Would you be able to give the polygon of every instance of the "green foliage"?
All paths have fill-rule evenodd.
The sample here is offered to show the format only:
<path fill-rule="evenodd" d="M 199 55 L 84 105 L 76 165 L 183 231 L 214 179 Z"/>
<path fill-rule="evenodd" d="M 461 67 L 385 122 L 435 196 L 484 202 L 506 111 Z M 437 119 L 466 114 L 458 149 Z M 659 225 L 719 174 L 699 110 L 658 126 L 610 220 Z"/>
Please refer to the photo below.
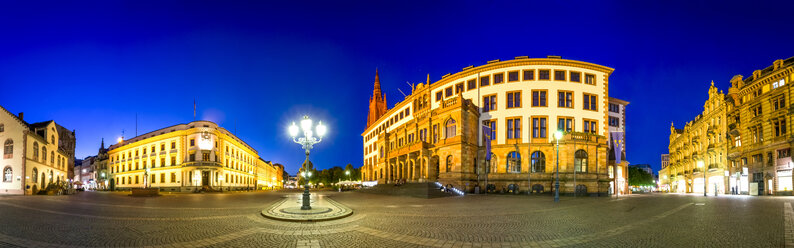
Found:
<path fill-rule="evenodd" d="M 628 177 L 629 185 L 633 186 L 637 186 L 652 185 L 654 180 L 653 176 L 645 171 L 635 167 L 629 167 L 628 172 Z"/>
<path fill-rule="evenodd" d="M 312 172 L 312 176 L 309 178 L 309 182 L 313 184 L 321 183 L 326 187 L 330 187 L 338 182 L 343 181 L 354 180 L 352 181 L 360 180 L 360 170 L 353 167 L 352 164 L 347 164 L 344 169 L 342 167 L 336 166 L 328 169 L 324 169 L 319 171 L 315 170 L 309 170 Z M 303 186 L 304 182 L 301 175 L 302 171 L 299 171 L 299 177 L 298 184 Z M 349 174 L 344 173 L 349 170 Z"/>

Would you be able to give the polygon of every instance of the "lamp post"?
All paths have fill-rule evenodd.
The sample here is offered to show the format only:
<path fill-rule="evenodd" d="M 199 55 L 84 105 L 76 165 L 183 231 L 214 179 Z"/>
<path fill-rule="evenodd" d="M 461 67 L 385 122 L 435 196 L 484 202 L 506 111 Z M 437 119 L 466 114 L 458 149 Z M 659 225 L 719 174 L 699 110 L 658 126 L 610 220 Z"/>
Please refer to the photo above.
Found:
<path fill-rule="evenodd" d="M 707 196 L 707 191 L 706 176 L 706 172 L 704 163 L 702 160 L 698 160 L 700 161 L 697 161 L 697 167 L 701 168 L 701 173 L 703 173 L 703 177 L 704 181 L 703 180 L 704 191 L 703 193 L 704 197 Z"/>
<path fill-rule="evenodd" d="M 250 191 L 250 179 L 246 181 L 248 190 Z M 249 171 L 249 174 L 253 174 L 253 171 Z"/>
<path fill-rule="evenodd" d="M 554 187 L 555 185 L 555 193 L 554 202 L 559 202 L 559 141 L 562 137 L 563 136 L 562 132 L 558 130 L 554 134 L 556 142 L 556 154 L 557 152 L 556 159 L 556 181 Z"/>
<path fill-rule="evenodd" d="M 303 137 L 298 138 L 299 131 L 299 127 L 293 122 L 288 130 L 290 135 L 295 143 L 300 144 L 305 151 L 306 159 L 304 166 L 304 173 L 308 172 L 307 174 L 309 178 L 311 174 L 308 167 L 309 165 L 309 159 L 310 149 L 312 149 L 314 144 L 316 144 L 322 141 L 322 137 L 326 134 L 327 128 L 321 121 L 317 124 L 316 129 L 317 138 L 313 137 L 313 125 L 312 121 L 308 116 L 304 116 L 300 123 L 300 128 L 303 132 Z M 308 182 L 308 178 L 306 178 L 301 209 L 304 210 L 311 210 L 310 201 L 310 196 Z"/>
<path fill-rule="evenodd" d="M 102 183 L 101 183 L 103 190 L 106 190 L 106 177 L 105 179 L 106 175 L 105 172 L 102 172 L 101 175 Z"/>

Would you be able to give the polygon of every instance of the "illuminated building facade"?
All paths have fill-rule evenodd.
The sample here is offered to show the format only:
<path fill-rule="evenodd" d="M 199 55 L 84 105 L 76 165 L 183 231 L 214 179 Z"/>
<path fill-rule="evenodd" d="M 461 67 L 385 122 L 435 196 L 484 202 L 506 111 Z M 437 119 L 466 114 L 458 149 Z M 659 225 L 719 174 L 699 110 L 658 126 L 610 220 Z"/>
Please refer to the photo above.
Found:
<path fill-rule="evenodd" d="M 790 105 L 791 94 L 790 83 L 794 78 L 794 57 L 784 60 L 776 60 L 770 67 L 754 71 L 748 79 L 739 74 L 730 79 L 731 85 L 726 96 L 712 85 L 709 90 L 709 98 L 705 104 L 703 113 L 680 129 L 670 126 L 669 166 L 659 172 L 661 184 L 669 188 L 671 192 L 693 193 L 703 193 L 704 183 L 707 193 L 725 193 L 759 195 L 790 195 L 792 191 L 791 171 L 793 167 L 789 150 L 793 141 L 790 129 L 791 120 Z M 704 166 L 698 168 L 698 162 L 702 162 Z"/>
<path fill-rule="evenodd" d="M 59 129 L 67 130 L 61 127 L 52 120 L 48 121 L 30 124 L 24 121 L 24 114 L 14 115 L 0 105 L 0 139 L 3 143 L 3 155 L 0 166 L 2 174 L 0 182 L 0 194 L 12 194 L 17 195 L 28 194 L 35 194 L 52 184 L 68 182 L 69 161 L 74 159 L 68 157 L 72 152 L 63 151 Z M 69 131 L 73 143 L 73 133 Z"/>
<path fill-rule="evenodd" d="M 195 121 L 185 124 L 176 125 L 147 133 L 110 146 L 108 151 L 111 183 L 116 190 L 124 190 L 149 186 L 159 188 L 163 191 L 223 190 L 237 190 L 258 188 L 259 183 L 277 182 L 270 180 L 261 180 L 261 178 L 272 178 L 278 174 L 270 163 L 266 163 L 258 157 L 256 150 L 225 129 L 209 121 Z"/>
<path fill-rule="evenodd" d="M 525 192 L 529 189 L 538 193 L 551 191 L 557 156 L 553 133 L 559 129 L 565 133 L 559 143 L 561 193 L 593 194 L 627 190 L 625 153 L 619 153 L 623 161 L 616 165 L 609 134 L 613 130 L 623 131 L 625 101 L 608 97 L 608 79 L 614 69 L 595 64 L 550 56 L 546 58 L 519 57 L 508 61 L 495 60 L 478 67 L 470 66 L 457 73 L 445 75 L 438 81 L 421 83 L 412 87 L 412 92 L 401 102 L 383 112 L 377 107 L 385 105 L 377 72 L 366 129 L 362 134 L 364 157 L 362 180 L 389 183 L 400 181 L 415 182 L 438 182 L 471 193 L 477 184 L 484 190 L 486 184 L 496 191 L 514 189 Z M 490 160 L 486 161 L 486 142 L 490 142 L 491 152 Z M 611 116 L 621 118 L 610 124 Z M 619 108 L 611 115 L 609 109 L 615 107 Z M 624 136 L 616 143 L 625 144 Z M 490 129 L 483 133 L 483 127 Z"/>
<path fill-rule="evenodd" d="M 660 171 L 660 180 L 665 183 L 671 192 L 684 193 L 703 193 L 705 188 L 709 193 L 726 193 L 727 183 L 724 173 L 727 169 L 727 142 L 726 131 L 727 125 L 726 114 L 729 109 L 726 96 L 714 86 L 712 81 L 708 91 L 708 99 L 704 104 L 703 112 L 692 121 L 686 123 L 682 129 L 677 129 L 671 124 L 670 130 L 669 157 L 669 166 Z"/>
<path fill-rule="evenodd" d="M 732 78 L 728 94 L 733 104 L 728 114 L 729 156 L 730 170 L 726 175 L 729 179 L 728 184 L 730 188 L 736 188 L 740 193 L 766 195 L 772 194 L 787 195 L 792 194 L 792 165 L 791 156 L 792 136 L 790 127 L 792 122 L 791 105 L 791 82 L 794 78 L 794 57 L 783 60 L 775 60 L 771 66 L 764 69 L 754 71 L 751 76 L 745 78 L 741 75 L 737 75 Z"/>

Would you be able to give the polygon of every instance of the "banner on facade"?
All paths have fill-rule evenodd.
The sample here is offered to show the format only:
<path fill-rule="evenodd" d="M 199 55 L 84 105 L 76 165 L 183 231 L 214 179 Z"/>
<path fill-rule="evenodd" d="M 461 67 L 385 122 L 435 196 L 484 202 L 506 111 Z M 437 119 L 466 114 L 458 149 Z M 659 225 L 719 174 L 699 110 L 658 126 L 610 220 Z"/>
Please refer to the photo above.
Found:
<path fill-rule="evenodd" d="M 482 126 L 482 132 L 483 142 L 485 145 L 485 154 L 486 152 L 485 159 L 490 162 L 491 157 L 491 130 L 489 126 Z"/>
<path fill-rule="evenodd" d="M 615 157 L 615 163 L 618 164 L 621 162 L 621 156 L 623 149 L 623 139 L 624 133 L 622 132 L 611 132 L 610 135 L 611 141 L 613 146 L 613 150 Z"/>

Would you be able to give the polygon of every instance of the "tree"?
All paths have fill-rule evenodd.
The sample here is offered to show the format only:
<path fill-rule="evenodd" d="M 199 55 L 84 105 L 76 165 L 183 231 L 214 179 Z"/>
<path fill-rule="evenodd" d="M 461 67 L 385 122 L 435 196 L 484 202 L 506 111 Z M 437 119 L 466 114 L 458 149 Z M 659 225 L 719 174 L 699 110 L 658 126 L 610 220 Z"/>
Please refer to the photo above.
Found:
<path fill-rule="evenodd" d="M 629 167 L 628 173 L 628 177 L 629 185 L 632 186 L 638 186 L 653 185 L 654 181 L 653 176 L 645 171 L 635 167 Z"/>

